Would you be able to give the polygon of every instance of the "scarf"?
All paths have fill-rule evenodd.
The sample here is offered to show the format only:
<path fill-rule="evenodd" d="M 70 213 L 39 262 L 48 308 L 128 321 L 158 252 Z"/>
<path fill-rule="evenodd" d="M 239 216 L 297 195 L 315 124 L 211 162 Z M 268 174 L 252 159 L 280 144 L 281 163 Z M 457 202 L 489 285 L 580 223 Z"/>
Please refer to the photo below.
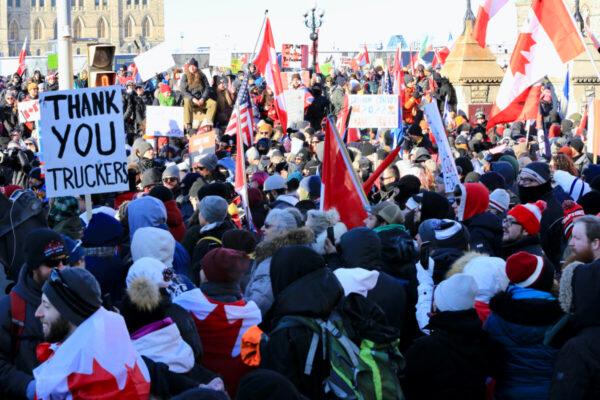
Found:
<path fill-rule="evenodd" d="M 175 99 L 173 95 L 172 95 L 168 97 L 164 96 L 163 93 L 159 93 L 158 96 L 158 98 L 160 106 L 169 106 L 169 107 L 174 105 Z"/>

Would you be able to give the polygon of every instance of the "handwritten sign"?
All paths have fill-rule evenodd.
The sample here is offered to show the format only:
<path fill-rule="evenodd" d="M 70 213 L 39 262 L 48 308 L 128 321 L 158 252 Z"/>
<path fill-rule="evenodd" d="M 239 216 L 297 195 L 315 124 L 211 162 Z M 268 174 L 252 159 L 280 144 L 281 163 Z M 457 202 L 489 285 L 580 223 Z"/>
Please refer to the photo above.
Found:
<path fill-rule="evenodd" d="M 214 130 L 207 132 L 203 133 L 199 133 L 191 136 L 189 142 L 189 148 L 190 158 L 192 163 L 197 162 L 205 156 L 209 154 L 214 154 L 216 145 L 216 132 Z"/>
<path fill-rule="evenodd" d="M 306 45 L 282 44 L 282 68 L 287 69 L 298 69 L 307 68 L 308 56 L 308 46 Z"/>
<path fill-rule="evenodd" d="M 40 119 L 40 115 L 39 100 L 35 100 L 23 101 L 18 103 L 19 121 L 21 123 L 38 121 Z"/>
<path fill-rule="evenodd" d="M 304 120 L 304 90 L 285 90 L 284 93 L 285 102 L 287 110 L 288 121 L 288 125 L 289 125 L 295 122 L 300 122 Z"/>
<path fill-rule="evenodd" d="M 352 108 L 352 111 L 349 123 L 349 128 L 396 128 L 399 126 L 398 95 L 349 95 L 349 104 Z"/>
<path fill-rule="evenodd" d="M 438 147 L 439 157 L 439 161 L 441 165 L 441 171 L 443 176 L 446 193 L 452 193 L 456 187 L 460 182 L 454 158 L 452 154 L 436 101 L 425 105 L 424 110 L 425 116 L 436 141 Z"/>
<path fill-rule="evenodd" d="M 51 197 L 124 191 L 129 190 L 123 113 L 122 108 L 123 103 L 120 87 L 112 86 L 84 89 L 48 92 L 40 93 L 40 138 L 46 183 L 47 196 Z"/>
<path fill-rule="evenodd" d="M 153 106 L 146 106 L 146 129 L 145 134 L 149 137 L 183 137 L 183 107 Z"/>
<path fill-rule="evenodd" d="M 146 81 L 152 79 L 156 74 L 164 72 L 175 66 L 175 61 L 172 55 L 171 47 L 164 42 L 135 57 L 134 62 L 137 67 L 141 80 Z"/>

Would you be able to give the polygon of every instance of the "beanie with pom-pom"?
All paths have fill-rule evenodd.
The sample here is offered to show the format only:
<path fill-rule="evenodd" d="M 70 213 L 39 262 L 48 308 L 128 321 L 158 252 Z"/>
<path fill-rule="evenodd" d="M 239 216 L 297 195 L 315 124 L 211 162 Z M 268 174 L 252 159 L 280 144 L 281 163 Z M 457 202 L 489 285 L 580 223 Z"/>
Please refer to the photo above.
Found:
<path fill-rule="evenodd" d="M 508 215 L 512 216 L 523 228 L 530 236 L 537 235 L 540 231 L 540 225 L 542 214 L 546 208 L 546 202 L 542 200 L 539 200 L 534 203 L 522 204 L 517 205 L 510 210 L 509 209 Z"/>

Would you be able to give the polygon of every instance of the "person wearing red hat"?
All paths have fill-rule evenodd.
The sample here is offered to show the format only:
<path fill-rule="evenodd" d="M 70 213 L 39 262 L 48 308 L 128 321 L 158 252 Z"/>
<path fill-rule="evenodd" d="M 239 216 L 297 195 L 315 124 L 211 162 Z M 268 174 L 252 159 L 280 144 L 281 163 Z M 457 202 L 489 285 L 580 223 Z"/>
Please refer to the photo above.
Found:
<path fill-rule="evenodd" d="M 168 84 L 163 83 L 160 84 L 158 92 L 155 97 L 153 104 L 155 106 L 181 106 L 182 102 L 182 98 L 181 95 L 176 95 Z"/>
<path fill-rule="evenodd" d="M 454 208 L 456 214 L 457 220 L 461 222 L 468 228 L 470 236 L 470 246 L 471 250 L 487 254 L 491 256 L 499 256 L 501 251 L 502 235 L 502 222 L 499 217 L 488 210 L 490 193 L 486 186 L 480 183 L 465 183 L 457 186 L 454 193 L 455 197 Z"/>
<path fill-rule="evenodd" d="M 542 200 L 539 200 L 534 203 L 515 205 L 507 214 L 503 221 L 502 258 L 506 259 L 511 255 L 519 251 L 525 251 L 532 254 L 540 256 L 545 256 L 544 252 L 542 248 L 539 236 L 541 216 L 546 207 L 546 203 Z"/>
<path fill-rule="evenodd" d="M 554 281 L 554 268 L 547 258 L 520 251 L 508 257 L 505 268 L 506 274 L 510 282 L 508 289 L 495 295 L 490 302 L 491 313 L 484 327 L 491 337 L 500 344 L 503 362 L 496 377 L 495 399 L 548 399 L 557 350 L 543 343 L 546 333 L 563 315 L 558 301 L 551 293 Z"/>

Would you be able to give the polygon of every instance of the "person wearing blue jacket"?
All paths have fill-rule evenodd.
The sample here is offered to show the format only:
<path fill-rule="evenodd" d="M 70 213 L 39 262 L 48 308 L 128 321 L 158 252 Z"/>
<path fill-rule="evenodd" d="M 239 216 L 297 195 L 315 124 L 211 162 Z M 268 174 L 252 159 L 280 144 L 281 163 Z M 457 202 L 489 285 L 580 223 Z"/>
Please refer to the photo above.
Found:
<path fill-rule="evenodd" d="M 492 339 L 499 343 L 502 349 L 499 371 L 496 377 L 495 400 L 525 399 L 532 400 L 548 399 L 552 380 L 553 370 L 558 350 L 544 344 L 545 333 L 563 316 L 558 300 L 550 293 L 553 285 L 554 269 L 551 263 L 545 258 L 521 251 L 507 258 L 506 273 L 511 283 L 505 292 L 498 293 L 490 301 L 491 313 L 484 327 Z"/>

